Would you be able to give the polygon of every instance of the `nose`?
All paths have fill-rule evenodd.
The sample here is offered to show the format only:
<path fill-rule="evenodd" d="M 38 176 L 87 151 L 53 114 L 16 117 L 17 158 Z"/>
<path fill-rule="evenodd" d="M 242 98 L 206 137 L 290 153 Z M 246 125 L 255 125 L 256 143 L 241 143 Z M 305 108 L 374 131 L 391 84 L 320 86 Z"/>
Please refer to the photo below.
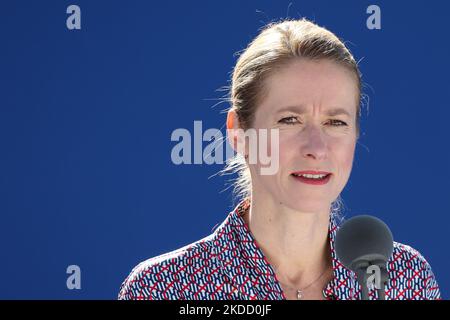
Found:
<path fill-rule="evenodd" d="M 320 160 L 326 159 L 327 155 L 327 144 L 324 136 L 322 131 L 315 126 L 311 125 L 306 127 L 303 133 L 305 135 L 302 138 L 306 140 L 302 148 L 302 155 L 306 158 L 310 158 Z"/>

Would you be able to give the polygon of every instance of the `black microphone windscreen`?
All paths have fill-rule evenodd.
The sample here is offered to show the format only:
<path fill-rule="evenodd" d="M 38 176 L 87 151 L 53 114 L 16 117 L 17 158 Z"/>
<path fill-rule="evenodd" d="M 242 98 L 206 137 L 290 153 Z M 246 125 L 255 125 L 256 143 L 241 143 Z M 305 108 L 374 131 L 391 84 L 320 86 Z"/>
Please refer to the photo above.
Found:
<path fill-rule="evenodd" d="M 375 217 L 368 215 L 359 215 L 348 220 L 341 226 L 337 232 L 335 242 L 335 250 L 339 260 L 346 267 L 352 270 L 355 262 L 364 260 L 371 261 L 375 260 L 388 261 L 393 251 L 393 236 L 388 226 L 381 220 Z"/>

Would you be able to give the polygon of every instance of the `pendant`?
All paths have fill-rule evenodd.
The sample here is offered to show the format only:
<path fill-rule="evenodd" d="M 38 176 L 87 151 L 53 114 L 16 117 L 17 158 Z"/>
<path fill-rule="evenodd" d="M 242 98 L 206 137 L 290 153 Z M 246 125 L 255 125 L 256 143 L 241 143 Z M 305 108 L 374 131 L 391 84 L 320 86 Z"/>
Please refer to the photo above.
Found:
<path fill-rule="evenodd" d="M 302 291 L 301 290 L 297 290 L 297 299 L 299 299 L 299 301 L 302 297 Z"/>

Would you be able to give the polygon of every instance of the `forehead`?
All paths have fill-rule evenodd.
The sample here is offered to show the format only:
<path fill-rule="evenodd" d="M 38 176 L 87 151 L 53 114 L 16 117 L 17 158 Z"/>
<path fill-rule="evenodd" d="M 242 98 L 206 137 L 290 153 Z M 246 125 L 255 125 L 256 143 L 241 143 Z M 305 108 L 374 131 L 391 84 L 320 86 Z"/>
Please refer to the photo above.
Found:
<path fill-rule="evenodd" d="M 355 114 L 359 96 L 356 77 L 350 71 L 334 62 L 326 60 L 311 61 L 311 60 L 302 59 L 288 64 L 277 71 L 268 77 L 265 82 L 265 96 L 262 100 L 260 107 L 265 112 L 276 112 L 288 106 L 303 106 L 307 109 L 315 106 L 324 111 L 331 109 L 342 108 L 347 110 L 351 114 Z"/>

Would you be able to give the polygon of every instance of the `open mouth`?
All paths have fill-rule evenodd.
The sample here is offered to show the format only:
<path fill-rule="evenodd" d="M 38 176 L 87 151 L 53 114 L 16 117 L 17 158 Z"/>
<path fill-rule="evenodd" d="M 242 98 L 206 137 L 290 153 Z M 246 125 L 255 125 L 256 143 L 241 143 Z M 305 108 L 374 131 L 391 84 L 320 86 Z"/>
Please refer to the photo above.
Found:
<path fill-rule="evenodd" d="M 292 173 L 291 176 L 295 178 L 297 180 L 304 183 L 316 185 L 322 185 L 328 183 L 330 179 L 331 175 L 331 173 L 319 172 L 321 173 Z"/>

